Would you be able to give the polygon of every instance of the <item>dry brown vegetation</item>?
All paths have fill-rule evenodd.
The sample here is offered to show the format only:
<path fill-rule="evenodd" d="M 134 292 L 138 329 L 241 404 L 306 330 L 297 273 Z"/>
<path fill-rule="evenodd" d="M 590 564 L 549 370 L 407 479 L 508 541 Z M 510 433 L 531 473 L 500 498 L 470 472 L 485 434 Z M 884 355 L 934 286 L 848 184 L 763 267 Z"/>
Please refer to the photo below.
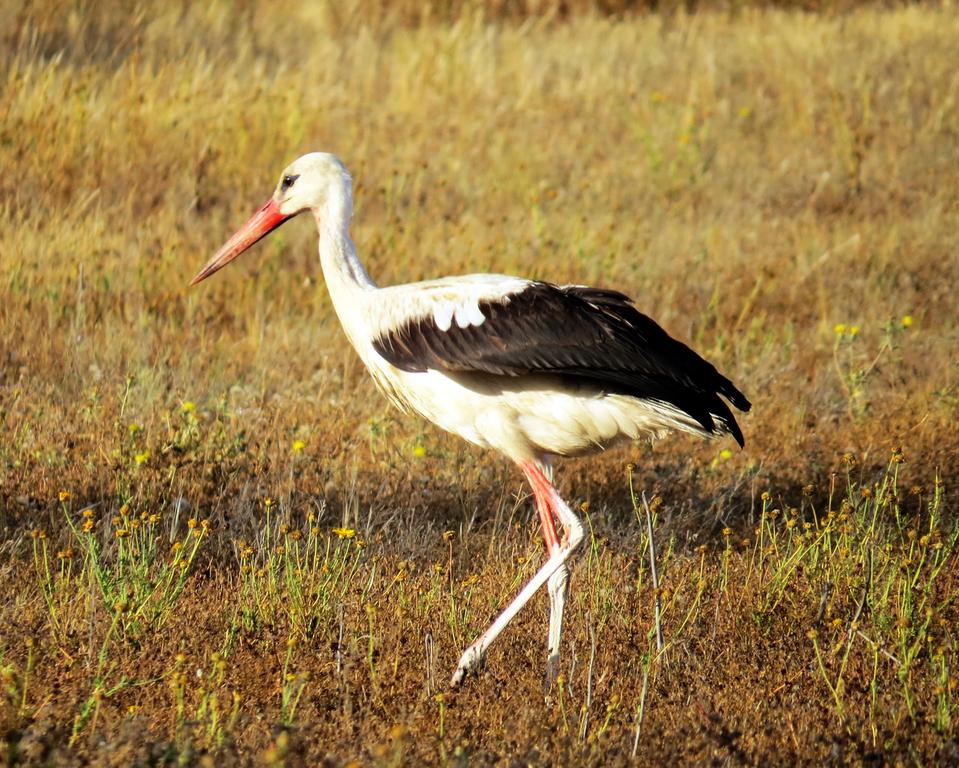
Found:
<path fill-rule="evenodd" d="M 940 763 L 959 761 L 956 519 L 947 494 L 959 469 L 956 286 L 959 282 L 959 16 L 933 6 L 821 16 L 780 11 L 605 17 L 586 12 L 501 20 L 467 10 L 410 24 L 402 3 L 377 16 L 371 3 L 274 6 L 238 3 L 46 6 L 0 1 L 0 426 L 0 761 L 4 764 L 399 764 Z M 542 555 L 527 492 L 514 468 L 387 407 L 340 333 L 318 270 L 312 224 L 296 220 L 197 290 L 187 280 L 268 192 L 286 161 L 315 148 L 338 152 L 357 180 L 354 238 L 374 277 L 384 284 L 477 270 L 614 286 L 723 369 L 753 400 L 744 450 L 680 437 L 561 466 L 560 489 L 587 510 L 592 535 L 574 570 L 561 684 L 544 697 L 546 600 L 540 597 L 490 651 L 486 672 L 453 693 L 445 686 L 459 653 L 530 574 Z M 644 530 L 633 507 L 632 484 L 656 496 L 666 651 L 656 653 Z"/>

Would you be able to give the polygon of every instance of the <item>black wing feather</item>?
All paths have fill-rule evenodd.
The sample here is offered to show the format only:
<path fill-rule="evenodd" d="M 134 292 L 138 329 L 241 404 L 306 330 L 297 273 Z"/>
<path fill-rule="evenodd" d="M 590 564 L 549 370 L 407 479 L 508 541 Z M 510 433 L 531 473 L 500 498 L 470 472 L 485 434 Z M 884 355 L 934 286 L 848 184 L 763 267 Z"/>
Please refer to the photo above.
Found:
<path fill-rule="evenodd" d="M 735 385 L 686 345 L 672 338 L 649 317 L 639 312 L 625 294 L 610 290 L 536 282 L 506 299 L 483 301 L 478 306 L 486 320 L 480 325 L 461 328 L 454 322 L 446 332 L 438 328 L 432 316 L 415 319 L 373 341 L 375 350 L 395 367 L 412 372 L 434 369 L 450 372 L 477 372 L 512 377 L 530 374 L 554 374 L 573 381 L 591 384 L 604 391 L 668 403 L 692 416 L 707 432 L 728 432 L 742 445 L 742 433 L 721 395 L 742 411 L 749 411 L 751 404 Z"/>

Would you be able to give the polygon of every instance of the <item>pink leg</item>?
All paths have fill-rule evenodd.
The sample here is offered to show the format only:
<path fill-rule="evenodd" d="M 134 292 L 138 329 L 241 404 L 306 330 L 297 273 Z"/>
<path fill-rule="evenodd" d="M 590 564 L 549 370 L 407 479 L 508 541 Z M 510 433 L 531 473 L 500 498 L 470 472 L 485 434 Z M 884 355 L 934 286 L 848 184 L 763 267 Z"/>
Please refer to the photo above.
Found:
<path fill-rule="evenodd" d="M 455 686 L 461 682 L 467 674 L 478 667 L 486 650 L 516 614 L 545 583 L 550 582 L 551 610 L 550 635 L 550 660 L 555 656 L 558 665 L 559 634 L 567 580 L 566 561 L 579 545 L 584 535 L 582 524 L 561 498 L 536 462 L 528 461 L 521 465 L 531 485 L 538 502 L 541 498 L 546 511 L 539 509 L 544 529 L 544 537 L 551 549 L 549 558 L 546 562 L 494 622 L 463 654 L 451 681 L 451 685 Z M 560 544 L 552 517 L 553 512 L 557 515 L 567 534 L 564 542 Z"/>
<path fill-rule="evenodd" d="M 550 690 L 558 675 L 563 616 L 568 588 L 569 576 L 568 567 L 564 564 L 549 578 L 547 585 L 550 607 L 546 677 L 546 689 Z M 560 549 L 560 538 L 557 534 L 553 512 L 550 505 L 551 493 L 555 493 L 549 480 L 536 464 L 520 465 L 533 489 L 548 555 L 552 555 Z M 563 532 L 568 534 L 568 529 Z"/>
<path fill-rule="evenodd" d="M 542 486 L 537 484 L 540 476 L 548 483 L 541 471 L 536 465 L 531 462 L 521 466 L 528 480 L 533 491 L 537 509 L 540 519 L 542 532 L 548 555 L 552 554 L 559 546 L 559 538 L 555 526 L 555 522 L 552 510 L 549 504 L 549 495 L 542 490 Z"/>

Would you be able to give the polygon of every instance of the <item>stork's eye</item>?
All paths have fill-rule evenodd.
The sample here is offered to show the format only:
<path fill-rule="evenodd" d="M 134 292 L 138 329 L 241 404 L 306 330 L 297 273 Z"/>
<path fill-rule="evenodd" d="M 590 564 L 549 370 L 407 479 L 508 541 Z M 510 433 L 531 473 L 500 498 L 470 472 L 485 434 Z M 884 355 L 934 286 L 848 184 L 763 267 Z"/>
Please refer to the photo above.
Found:
<path fill-rule="evenodd" d="M 280 190 L 282 192 L 288 191 L 299 177 L 299 175 L 284 175 L 281 181 Z"/>

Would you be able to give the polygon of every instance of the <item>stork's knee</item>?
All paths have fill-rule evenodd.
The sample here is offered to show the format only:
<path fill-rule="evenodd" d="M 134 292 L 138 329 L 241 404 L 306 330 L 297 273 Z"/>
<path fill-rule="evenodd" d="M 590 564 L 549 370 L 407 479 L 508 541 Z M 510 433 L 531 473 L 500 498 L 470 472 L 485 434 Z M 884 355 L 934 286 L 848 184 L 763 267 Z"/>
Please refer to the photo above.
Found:
<path fill-rule="evenodd" d="M 582 542 L 585 535 L 585 529 L 582 523 L 577 519 L 573 519 L 570 523 L 567 533 L 567 546 L 570 551 L 575 551 Z"/>
<path fill-rule="evenodd" d="M 548 589 L 551 599 L 564 599 L 565 593 L 568 582 L 569 569 L 563 564 L 550 578 L 547 584 Z"/>

